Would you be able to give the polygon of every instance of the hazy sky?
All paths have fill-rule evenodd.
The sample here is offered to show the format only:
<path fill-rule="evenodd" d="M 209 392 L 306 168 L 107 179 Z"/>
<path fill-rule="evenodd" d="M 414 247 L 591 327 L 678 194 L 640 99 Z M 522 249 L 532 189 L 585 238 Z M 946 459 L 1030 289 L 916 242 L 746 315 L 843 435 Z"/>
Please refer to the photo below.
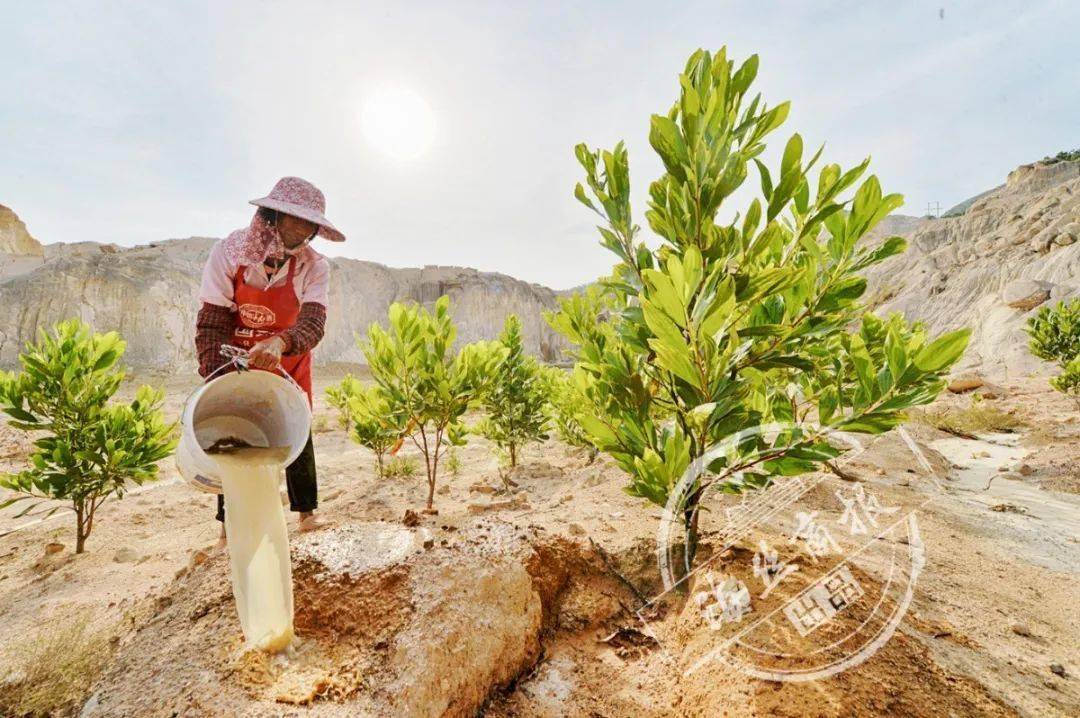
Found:
<path fill-rule="evenodd" d="M 907 195 L 906 214 L 922 214 L 931 200 L 946 207 L 1001 182 L 1013 166 L 1080 145 L 1080 3 L 1067 0 L 999 3 L 916 2 L 534 2 L 57 2 L 0 0 L 0 202 L 14 208 L 42 242 L 91 240 L 128 245 L 191 235 L 222 236 L 251 218 L 247 200 L 265 193 L 281 174 L 310 178 L 328 195 L 328 214 L 350 241 L 327 252 L 400 266 L 460 263 L 564 289 L 609 271 L 612 259 L 596 243 L 591 215 L 571 197 L 579 173 L 571 148 L 580 141 L 607 146 L 626 139 L 642 218 L 647 186 L 661 168 L 647 142 L 649 114 L 666 111 L 676 94 L 678 74 L 691 50 L 729 45 L 729 56 L 762 55 L 757 87 L 771 104 L 792 99 L 792 118 L 773 138 L 778 145 L 797 129 L 809 145 L 827 141 L 825 158 L 848 166 L 870 153 L 885 189 Z M 362 128 L 361 113 L 377 92 L 401 95 L 404 87 L 431 107 L 432 144 L 418 159 L 397 159 L 372 146 Z"/>

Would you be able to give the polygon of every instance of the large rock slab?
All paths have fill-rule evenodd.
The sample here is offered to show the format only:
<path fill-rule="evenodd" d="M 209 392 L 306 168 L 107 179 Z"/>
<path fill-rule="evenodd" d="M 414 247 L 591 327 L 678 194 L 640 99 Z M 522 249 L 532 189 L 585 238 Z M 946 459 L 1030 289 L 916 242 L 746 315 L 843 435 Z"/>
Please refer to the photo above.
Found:
<path fill-rule="evenodd" d="M 473 716 L 496 695 L 533 669 L 542 652 L 542 642 L 558 631 L 593 632 L 634 601 L 623 584 L 611 573 L 596 550 L 576 541 L 493 519 L 481 519 L 452 530 L 381 523 L 349 523 L 294 538 L 292 545 L 296 640 L 289 652 L 273 656 L 244 648 L 230 583 L 227 557 L 222 552 L 190 564 L 162 594 L 128 613 L 134 627 L 122 640 L 83 711 L 86 718 L 228 715 L 271 716 L 463 718 Z"/>
<path fill-rule="evenodd" d="M 1035 308 L 1049 299 L 1051 294 L 1052 284 L 1029 279 L 1018 279 L 1007 284 L 1002 291 L 1002 299 L 1008 307 L 1025 311 Z"/>
<path fill-rule="evenodd" d="M 536 553 L 513 526 L 492 524 L 464 531 L 451 546 L 423 549 L 428 531 L 392 525 L 360 523 L 309 534 L 293 541 L 296 641 L 291 653 L 274 656 L 243 649 L 224 556 L 220 554 L 187 572 L 157 604 L 148 620 L 126 641 L 95 692 L 90 716 L 293 715 L 297 704 L 310 704 L 304 715 L 337 716 L 473 716 L 495 690 L 499 690 L 533 665 L 539 656 L 544 607 L 542 591 L 529 571 L 529 557 Z"/>

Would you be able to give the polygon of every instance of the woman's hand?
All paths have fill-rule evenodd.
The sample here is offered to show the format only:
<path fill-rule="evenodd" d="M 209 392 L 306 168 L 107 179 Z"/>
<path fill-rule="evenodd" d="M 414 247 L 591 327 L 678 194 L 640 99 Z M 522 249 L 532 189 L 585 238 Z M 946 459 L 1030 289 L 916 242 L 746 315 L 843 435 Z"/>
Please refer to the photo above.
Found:
<path fill-rule="evenodd" d="M 267 370 L 275 370 L 279 366 L 285 347 L 285 340 L 278 336 L 274 336 L 256 343 L 249 351 L 248 360 L 249 367 Z"/>

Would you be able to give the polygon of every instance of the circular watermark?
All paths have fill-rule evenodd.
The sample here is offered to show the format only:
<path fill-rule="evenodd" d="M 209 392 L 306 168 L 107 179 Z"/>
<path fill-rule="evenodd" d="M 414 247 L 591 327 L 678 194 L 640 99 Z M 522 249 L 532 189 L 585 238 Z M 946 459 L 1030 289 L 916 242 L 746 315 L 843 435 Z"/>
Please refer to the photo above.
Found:
<path fill-rule="evenodd" d="M 656 554 L 665 589 L 637 613 L 650 634 L 669 654 L 680 655 L 671 640 L 685 646 L 686 630 L 708 632 L 707 651 L 683 662 L 686 677 L 717 661 L 754 677 L 774 681 L 805 681 L 826 678 L 864 662 L 890 640 L 909 608 L 926 557 L 916 513 L 928 500 L 926 492 L 895 490 L 910 485 L 913 474 L 940 491 L 941 485 L 931 464 L 903 426 L 886 435 L 867 437 L 809 424 L 774 423 L 745 429 L 717 442 L 691 464 L 672 489 L 658 528 Z M 900 484 L 864 481 L 845 468 L 885 436 L 894 444 L 892 458 L 909 457 Z M 760 464 L 791 455 L 821 463 L 828 470 L 775 477 L 761 488 Z M 687 526 L 693 522 L 711 551 L 691 561 Z M 659 607 L 677 594 L 683 608 L 675 618 Z M 707 468 L 717 462 L 732 468 L 717 476 Z M 748 456 L 745 446 L 759 447 Z"/>

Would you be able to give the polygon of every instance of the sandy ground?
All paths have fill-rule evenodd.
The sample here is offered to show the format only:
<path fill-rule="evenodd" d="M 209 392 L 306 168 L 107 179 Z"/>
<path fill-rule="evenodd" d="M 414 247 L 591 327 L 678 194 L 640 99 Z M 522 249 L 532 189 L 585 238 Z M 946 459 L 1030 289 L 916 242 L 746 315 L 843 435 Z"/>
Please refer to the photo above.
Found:
<path fill-rule="evenodd" d="M 785 684 L 753 678 L 731 683 L 730 671 L 689 680 L 671 667 L 671 652 L 691 653 L 696 637 L 685 630 L 685 611 L 661 614 L 653 626 L 642 624 L 635 605 L 601 631 L 562 631 L 548 637 L 540 663 L 506 692 L 492 698 L 485 712 L 491 716 L 578 715 L 716 715 L 716 692 L 731 691 L 748 715 L 1080 715 L 1080 419 L 1070 403 L 1035 378 L 1011 384 L 995 403 L 1023 421 L 1018 432 L 966 439 L 914 424 L 908 430 L 929 463 L 923 466 L 895 434 L 876 442 L 846 466 L 856 483 L 830 477 L 806 496 L 804 509 L 834 521 L 841 518 L 830 501 L 834 493 L 858 483 L 888 506 L 916 507 L 927 560 L 899 629 L 879 655 L 845 673 L 813 683 Z M 60 514 L 46 521 L 14 517 L 14 507 L 0 513 L 0 646 L 38 630 L 44 620 L 90 611 L 122 640 L 154 611 L 154 601 L 172 588 L 197 549 L 210 549 L 217 535 L 212 496 L 189 489 L 170 462 L 163 462 L 160 481 L 104 506 L 85 555 L 74 556 L 71 517 Z M 624 494 L 620 471 L 602 459 L 590 464 L 584 454 L 554 441 L 529 448 L 514 478 L 519 485 L 512 497 L 491 493 L 502 486 L 490 445 L 478 439 L 457 451 L 461 465 L 455 475 L 446 473 L 435 501 L 440 515 L 423 520 L 438 535 L 473 524 L 481 515 L 598 545 L 646 601 L 661 592 L 655 547 L 662 511 Z M 425 489 L 422 477 L 378 480 L 370 452 L 350 442 L 321 398 L 322 389 L 342 375 L 337 369 L 318 373 L 315 445 L 320 472 L 321 514 L 340 525 L 358 521 L 400 523 L 406 509 L 422 507 Z M 18 468 L 29 444 L 6 426 L 0 429 L 0 471 Z M 168 390 L 168 411 L 175 416 L 195 382 L 186 378 L 153 379 Z M 704 521 L 708 547 L 723 565 L 732 555 L 722 553 L 719 510 Z M 857 564 L 860 575 L 881 576 L 886 560 L 869 554 Z M 779 540 L 780 528 L 760 524 L 750 541 Z M 46 555 L 46 544 L 64 543 L 63 551 Z M 661 637 L 658 644 L 640 638 L 639 630 Z M 940 402 L 960 405 L 967 399 L 947 395 Z M 909 540 L 901 535 L 890 543 L 904 550 Z"/>

